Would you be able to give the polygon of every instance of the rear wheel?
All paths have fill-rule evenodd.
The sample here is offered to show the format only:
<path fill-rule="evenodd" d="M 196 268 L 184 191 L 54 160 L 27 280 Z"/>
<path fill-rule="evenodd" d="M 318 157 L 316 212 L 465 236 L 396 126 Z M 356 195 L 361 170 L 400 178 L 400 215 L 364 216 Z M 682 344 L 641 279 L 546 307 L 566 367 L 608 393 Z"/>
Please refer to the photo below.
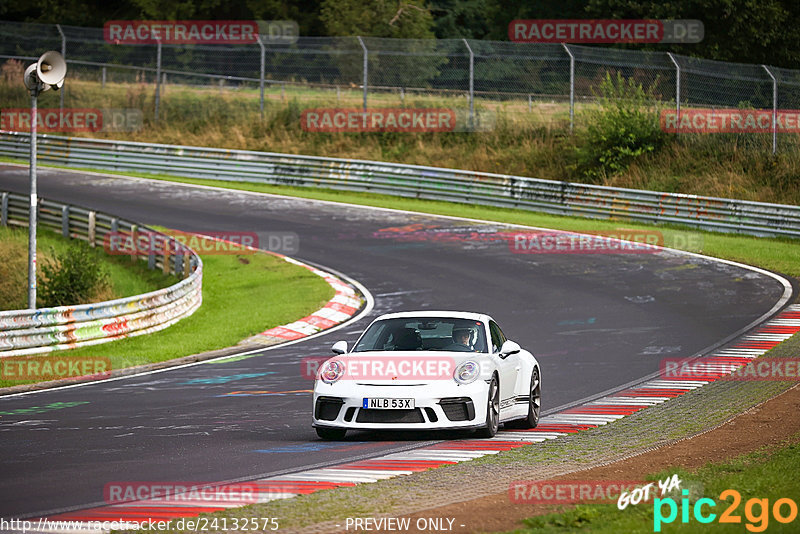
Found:
<path fill-rule="evenodd" d="M 345 437 L 347 430 L 345 429 L 325 427 L 316 427 L 316 431 L 318 436 L 323 439 L 328 440 L 341 440 Z"/>
<path fill-rule="evenodd" d="M 481 428 L 477 431 L 477 436 L 483 438 L 490 438 L 495 436 L 498 430 L 499 424 L 500 404 L 499 385 L 496 377 L 493 377 L 489 386 L 487 398 L 486 419 L 485 426 Z"/>
<path fill-rule="evenodd" d="M 526 418 L 510 421 L 504 424 L 506 428 L 519 429 L 527 429 L 534 428 L 538 425 L 541 407 L 541 391 L 540 376 L 538 368 L 534 368 L 531 378 L 530 386 L 530 390 L 528 402 L 528 413 Z"/>

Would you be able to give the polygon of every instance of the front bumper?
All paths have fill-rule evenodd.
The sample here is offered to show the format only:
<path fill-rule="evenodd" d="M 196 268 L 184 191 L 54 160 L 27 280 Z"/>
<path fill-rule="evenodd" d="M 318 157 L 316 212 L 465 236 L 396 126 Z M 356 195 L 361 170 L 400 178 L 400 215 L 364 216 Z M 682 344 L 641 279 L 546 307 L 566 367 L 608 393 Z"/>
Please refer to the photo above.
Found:
<path fill-rule="evenodd" d="M 473 429 L 485 425 L 488 384 L 480 379 L 468 385 L 460 385 L 452 381 L 440 381 L 424 384 L 382 384 L 336 383 L 332 385 L 318 382 L 314 389 L 313 421 L 312 426 L 319 427 L 372 430 L 418 430 Z M 362 407 L 364 398 L 414 398 L 414 410 L 390 410 L 366 409 Z"/>

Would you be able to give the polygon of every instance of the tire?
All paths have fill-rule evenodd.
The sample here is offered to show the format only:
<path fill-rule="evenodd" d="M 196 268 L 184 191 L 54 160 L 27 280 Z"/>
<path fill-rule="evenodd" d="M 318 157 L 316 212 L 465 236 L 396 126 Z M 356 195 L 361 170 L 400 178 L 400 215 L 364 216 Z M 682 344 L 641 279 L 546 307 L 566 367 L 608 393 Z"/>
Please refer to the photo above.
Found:
<path fill-rule="evenodd" d="M 497 378 L 493 377 L 490 383 L 487 398 L 487 405 L 485 426 L 479 429 L 476 433 L 477 437 L 484 438 L 491 438 L 495 436 L 498 430 L 499 424 L 500 401 L 499 386 Z"/>
<path fill-rule="evenodd" d="M 518 429 L 529 429 L 534 428 L 538 425 L 541 408 L 541 387 L 539 370 L 535 367 L 531 376 L 530 389 L 528 403 L 528 413 L 526 418 L 505 422 L 505 428 Z"/>
<path fill-rule="evenodd" d="M 316 427 L 316 431 L 318 436 L 322 439 L 327 440 L 341 440 L 345 437 L 347 430 L 345 429 L 326 427 Z"/>

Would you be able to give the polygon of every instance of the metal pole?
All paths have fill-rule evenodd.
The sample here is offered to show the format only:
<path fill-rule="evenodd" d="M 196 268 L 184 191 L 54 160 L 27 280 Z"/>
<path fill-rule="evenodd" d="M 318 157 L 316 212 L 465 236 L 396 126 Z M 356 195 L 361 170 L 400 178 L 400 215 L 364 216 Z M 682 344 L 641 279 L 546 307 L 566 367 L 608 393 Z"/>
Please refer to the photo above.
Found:
<path fill-rule="evenodd" d="M 60 24 L 56 24 L 56 27 L 61 36 L 62 43 L 61 52 L 62 57 L 66 60 L 66 38 L 64 33 L 61 28 Z M 60 93 L 60 116 L 63 117 L 64 100 L 65 96 L 65 92 L 63 89 Z"/>
<path fill-rule="evenodd" d="M 262 120 L 264 115 L 264 100 L 265 78 L 265 48 L 261 40 L 261 35 L 257 36 L 257 41 L 260 47 L 260 79 L 259 83 L 260 89 L 260 109 Z"/>
<path fill-rule="evenodd" d="M 466 39 L 462 39 L 469 52 L 469 120 L 471 125 L 473 119 L 474 113 L 474 53 Z"/>
<path fill-rule="evenodd" d="M 30 160 L 29 167 L 30 189 L 29 228 L 28 273 L 28 309 L 36 309 L 37 289 L 37 235 L 37 209 L 38 205 L 37 186 L 37 102 L 40 84 L 37 80 L 35 87 L 31 91 L 31 120 L 30 143 Z"/>
<path fill-rule="evenodd" d="M 672 62 L 676 68 L 676 112 L 677 124 L 680 125 L 680 104 L 681 72 L 680 67 L 674 57 L 672 53 L 666 52 Z M 679 132 L 679 126 L 678 129 Z"/>
<path fill-rule="evenodd" d="M 773 81 L 773 106 L 772 123 L 773 145 L 772 153 L 775 155 L 777 151 L 777 81 L 767 66 L 762 64 L 762 66 L 767 73 Z"/>
<path fill-rule="evenodd" d="M 106 79 L 107 71 L 106 66 L 103 66 L 102 69 L 102 86 L 101 86 L 104 90 L 106 83 Z"/>
<path fill-rule="evenodd" d="M 570 92 L 569 97 L 570 105 L 569 103 L 570 125 L 570 133 L 573 134 L 574 124 L 574 75 L 575 61 L 574 56 L 570 50 L 566 43 L 561 43 L 564 49 L 570 57 Z"/>
<path fill-rule="evenodd" d="M 363 110 L 366 111 L 367 107 L 368 80 L 368 51 L 361 37 L 357 35 L 357 38 L 363 50 Z"/>
<path fill-rule="evenodd" d="M 155 108 L 154 115 L 155 121 L 158 121 L 159 114 L 160 92 L 161 71 L 162 49 L 161 43 L 160 39 L 157 43 L 157 58 L 156 81 L 155 104 Z"/>

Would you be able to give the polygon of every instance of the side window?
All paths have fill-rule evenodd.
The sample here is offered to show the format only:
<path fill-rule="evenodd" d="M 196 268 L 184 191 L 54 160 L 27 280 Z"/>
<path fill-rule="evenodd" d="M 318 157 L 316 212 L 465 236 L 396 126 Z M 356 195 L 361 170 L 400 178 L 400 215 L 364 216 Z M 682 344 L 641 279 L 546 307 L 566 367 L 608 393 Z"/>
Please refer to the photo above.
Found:
<path fill-rule="evenodd" d="M 502 331 L 499 326 L 495 322 L 495 326 L 498 332 L 500 338 L 501 344 L 500 346 L 507 341 L 507 338 Z"/>
<path fill-rule="evenodd" d="M 489 324 L 492 343 L 492 352 L 495 353 L 499 352 L 504 340 L 502 333 L 500 330 L 498 325 L 491 320 Z"/>

